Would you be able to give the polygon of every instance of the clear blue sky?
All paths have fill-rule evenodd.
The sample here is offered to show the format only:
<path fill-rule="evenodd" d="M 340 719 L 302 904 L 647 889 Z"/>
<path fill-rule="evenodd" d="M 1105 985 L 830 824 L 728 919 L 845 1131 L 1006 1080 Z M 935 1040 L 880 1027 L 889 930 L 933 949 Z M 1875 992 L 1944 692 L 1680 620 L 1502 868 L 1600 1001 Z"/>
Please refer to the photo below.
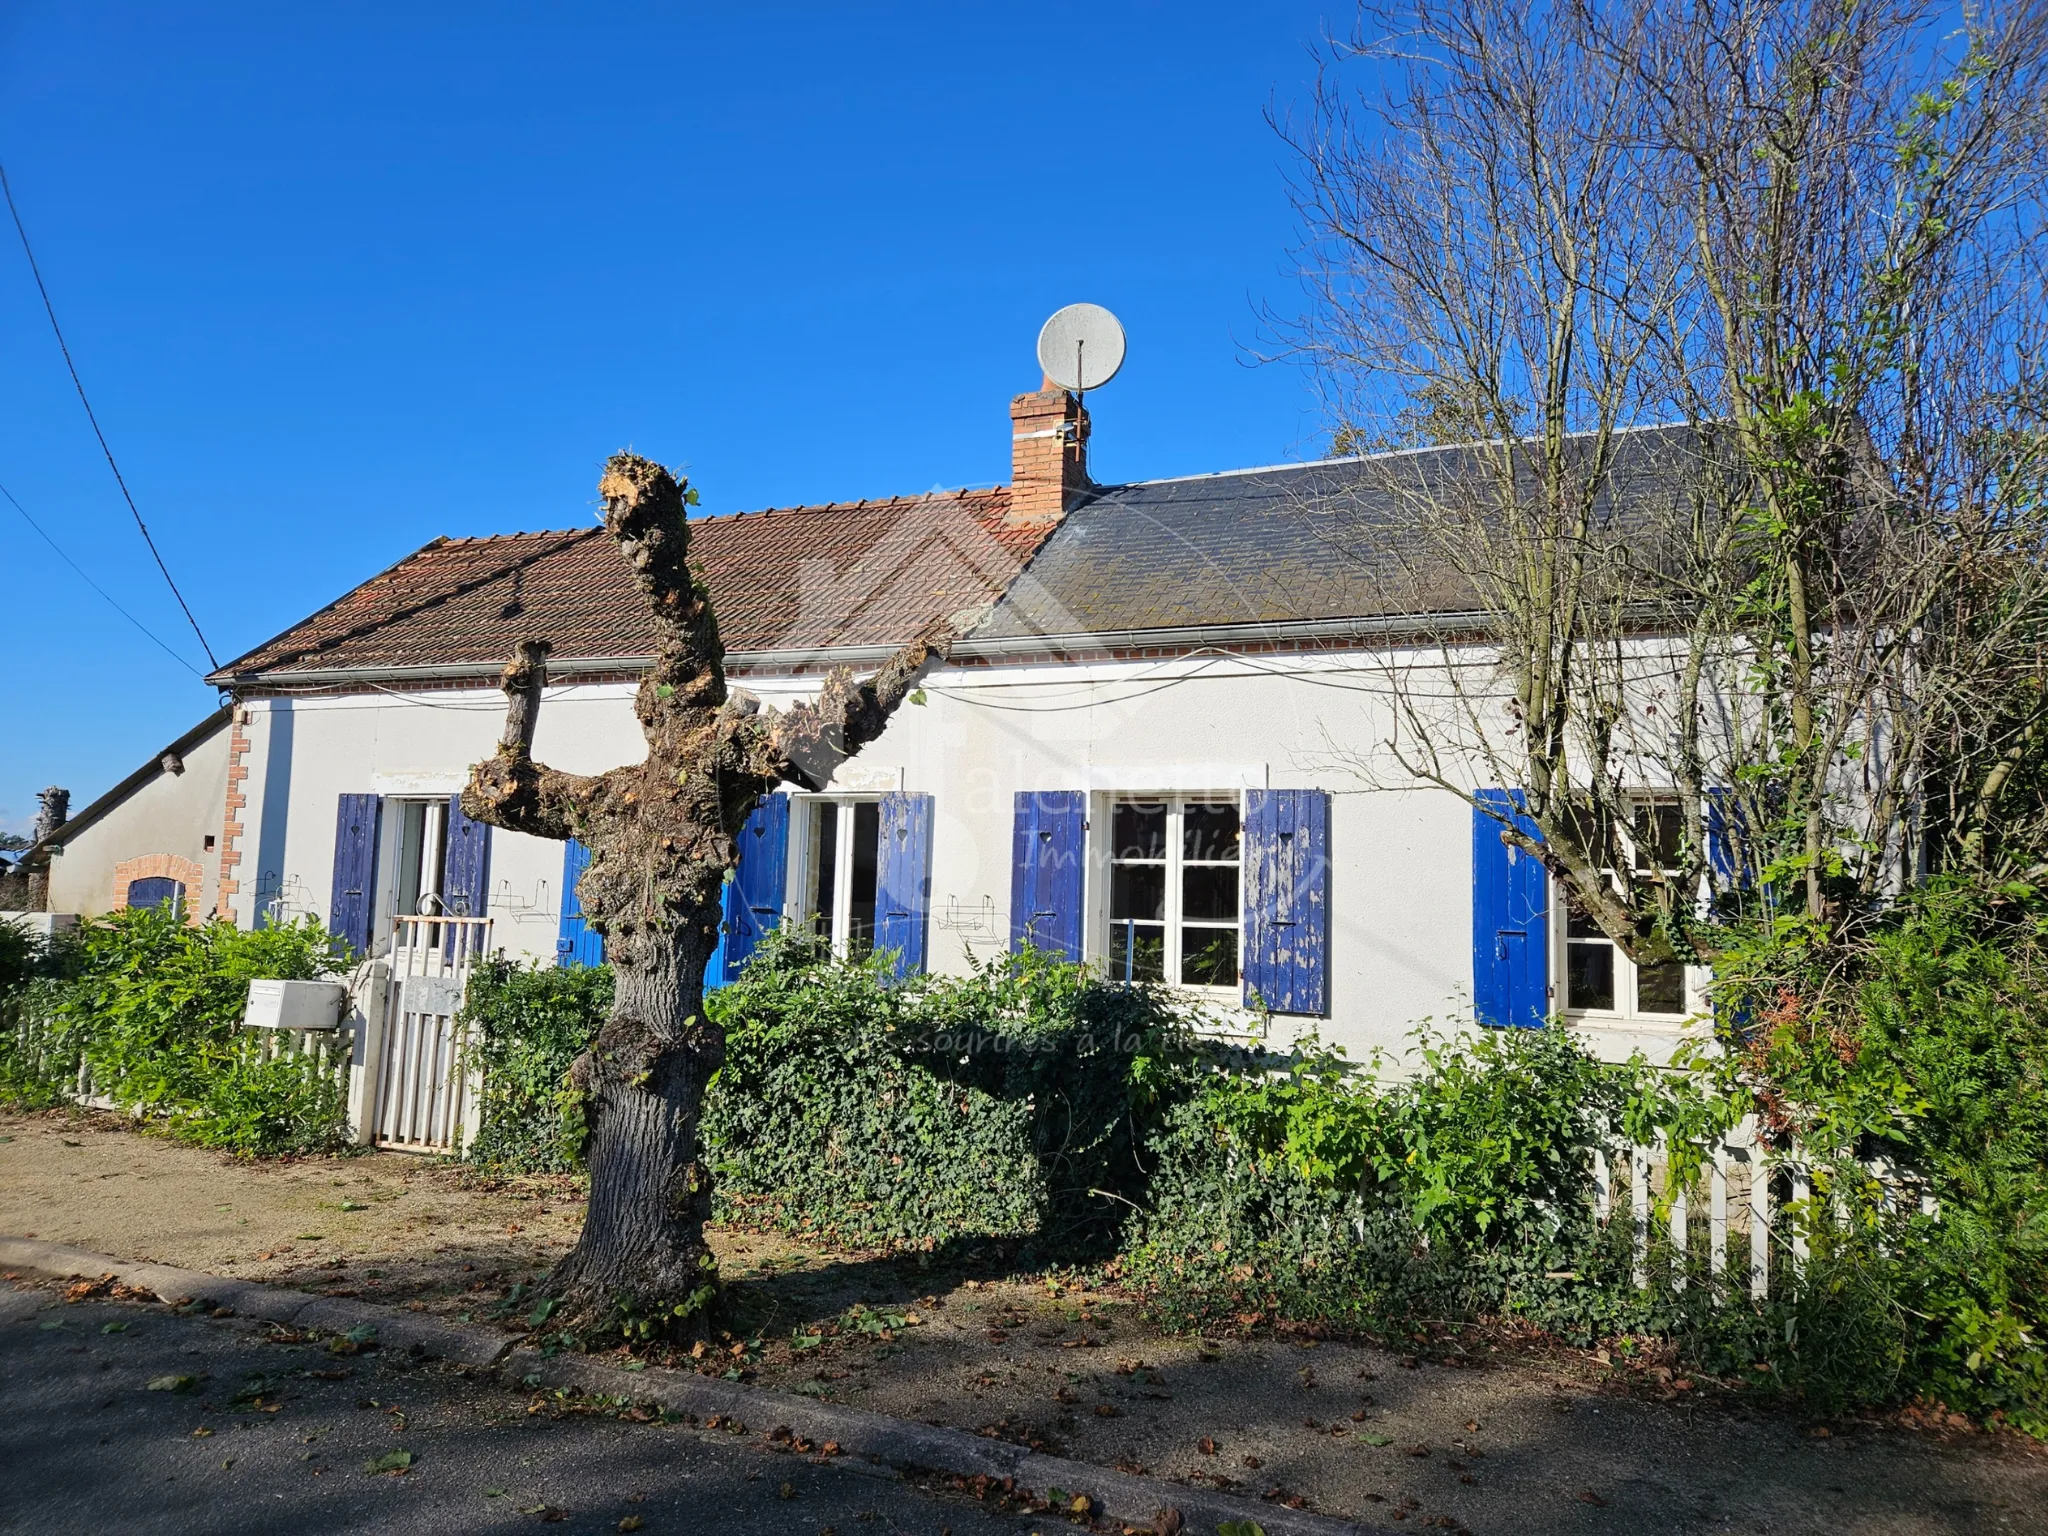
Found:
<path fill-rule="evenodd" d="M 24 4 L 0 7 L 0 151 L 80 369 L 135 496 L 223 661 L 252 646 L 433 537 L 576 525 L 591 516 L 597 466 L 622 445 L 687 468 L 714 513 L 1006 480 L 1008 397 L 1038 384 L 1031 343 L 1046 313 L 1080 299 L 1112 306 L 1132 338 L 1125 373 L 1092 401 L 1098 479 L 1148 478 L 1316 456 L 1325 434 L 1305 379 L 1289 366 L 1247 367 L 1261 300 L 1295 306 L 1285 153 L 1261 112 L 1304 99 L 1316 39 L 1350 9 L 1318 3 L 706 7 Z M 39 787 L 60 782 L 81 806 L 214 707 L 216 696 L 119 618 L 0 501 L 0 636 L 7 660 L 0 730 L 0 827 L 26 828 Z M 196 646 L 141 545 L 73 394 L 11 228 L 0 229 L 0 480 L 123 605 L 204 671 Z"/>

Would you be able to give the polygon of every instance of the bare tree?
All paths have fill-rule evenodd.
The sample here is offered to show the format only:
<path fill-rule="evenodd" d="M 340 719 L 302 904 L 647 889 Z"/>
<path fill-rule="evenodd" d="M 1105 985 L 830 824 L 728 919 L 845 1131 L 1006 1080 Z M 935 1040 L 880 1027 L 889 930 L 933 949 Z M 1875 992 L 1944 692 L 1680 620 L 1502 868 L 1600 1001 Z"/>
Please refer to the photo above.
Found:
<path fill-rule="evenodd" d="M 1373 495 L 1333 535 L 1369 557 L 1420 623 L 1429 666 L 1410 653 L 1387 662 L 1393 726 L 1364 769 L 1385 781 L 1518 787 L 1540 838 L 1505 824 L 1502 835 L 1538 855 L 1606 934 L 1643 963 L 1712 951 L 1694 894 L 1793 890 L 1812 921 L 1925 872 L 1930 817 L 1959 857 L 1986 857 L 1980 832 L 2041 769 L 2046 434 L 2042 323 L 2043 21 L 2036 6 L 1963 18 L 1911 0 L 1696 0 L 1680 7 L 1630 0 L 1530 8 L 1496 0 L 1423 0 L 1398 12 L 1374 12 L 1329 62 L 1308 126 L 1294 132 L 1314 311 L 1292 330 L 1349 442 L 1465 444 L 1449 452 L 1377 460 Z"/>
<path fill-rule="evenodd" d="M 950 623 L 936 625 L 863 682 L 835 669 L 814 701 L 777 713 L 727 685 L 711 598 L 690 568 L 685 484 L 658 464 L 624 452 L 609 460 L 599 486 L 607 525 L 656 621 L 656 657 L 635 698 L 648 749 L 645 760 L 585 778 L 545 767 L 529 755 L 545 680 L 546 640 L 525 640 L 502 677 L 509 707 L 498 753 L 475 766 L 463 795 L 464 813 L 506 829 L 548 838 L 582 840 L 592 853 L 577 892 L 590 927 L 601 933 L 617 979 L 614 1007 L 599 1036 L 571 1069 L 589 1124 L 590 1201 L 580 1240 L 545 1283 L 569 1327 L 596 1328 L 633 1324 L 686 1333 L 697 1329 L 718 1277 L 701 1229 L 710 1209 L 711 1173 L 699 1157 L 699 1116 L 706 1085 L 722 1060 L 723 1038 L 702 1007 L 704 970 L 718 940 L 724 881 L 737 862 L 737 837 L 753 806 L 782 780 L 820 789 L 840 763 L 880 735 L 891 715 L 957 636 Z"/>

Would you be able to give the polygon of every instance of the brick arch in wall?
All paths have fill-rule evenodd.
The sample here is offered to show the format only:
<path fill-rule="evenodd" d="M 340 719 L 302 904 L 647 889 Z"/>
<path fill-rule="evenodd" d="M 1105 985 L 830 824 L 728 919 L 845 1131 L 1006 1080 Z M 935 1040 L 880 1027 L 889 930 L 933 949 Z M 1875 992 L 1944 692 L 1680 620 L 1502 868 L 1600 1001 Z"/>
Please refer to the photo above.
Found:
<path fill-rule="evenodd" d="M 117 911 L 127 908 L 130 885 L 139 880 L 165 878 L 177 881 L 184 889 L 184 908 L 188 924 L 198 926 L 202 920 L 199 904 L 203 870 L 197 862 L 175 855 L 158 853 L 140 856 L 116 863 L 113 874 L 112 909 Z"/>

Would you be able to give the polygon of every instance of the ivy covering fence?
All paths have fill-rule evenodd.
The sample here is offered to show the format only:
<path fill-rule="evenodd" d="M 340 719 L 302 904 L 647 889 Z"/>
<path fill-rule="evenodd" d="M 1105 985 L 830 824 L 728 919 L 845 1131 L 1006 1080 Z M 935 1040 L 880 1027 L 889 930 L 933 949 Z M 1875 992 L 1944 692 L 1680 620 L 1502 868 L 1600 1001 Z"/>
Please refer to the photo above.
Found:
<path fill-rule="evenodd" d="M 239 1029 L 251 979 L 316 979 L 335 974 L 345 957 L 315 919 L 248 932 L 219 921 L 193 926 L 161 908 L 130 908 L 90 922 L 46 945 L 0 923 L 0 1100 L 17 1107 L 46 1108 L 87 1090 L 91 1097 L 145 1117 L 180 1139 L 246 1156 L 318 1150 L 341 1145 L 345 1131 L 346 1097 L 339 1077 L 295 1053 L 278 1053 L 263 1033 Z"/>

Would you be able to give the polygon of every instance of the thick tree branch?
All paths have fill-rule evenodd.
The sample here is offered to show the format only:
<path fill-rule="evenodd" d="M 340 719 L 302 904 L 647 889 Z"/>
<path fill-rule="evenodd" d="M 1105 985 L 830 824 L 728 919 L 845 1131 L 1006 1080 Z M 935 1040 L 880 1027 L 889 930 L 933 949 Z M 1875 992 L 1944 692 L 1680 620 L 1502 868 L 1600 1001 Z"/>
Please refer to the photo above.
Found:
<path fill-rule="evenodd" d="M 944 661 L 972 616 L 958 615 L 934 625 L 888 660 L 872 677 L 857 682 L 844 667 L 829 674 L 817 699 L 750 723 L 760 771 L 811 790 L 823 788 L 840 764 L 881 735 L 889 719 L 933 667 Z"/>
<path fill-rule="evenodd" d="M 508 699 L 507 714 L 497 754 L 475 765 L 462 795 L 462 809 L 467 816 L 504 829 L 564 841 L 577 833 L 577 808 L 586 805 L 602 781 L 563 773 L 531 761 L 530 751 L 546 680 L 546 657 L 550 648 L 546 641 L 530 639 L 521 642 L 499 681 Z"/>

